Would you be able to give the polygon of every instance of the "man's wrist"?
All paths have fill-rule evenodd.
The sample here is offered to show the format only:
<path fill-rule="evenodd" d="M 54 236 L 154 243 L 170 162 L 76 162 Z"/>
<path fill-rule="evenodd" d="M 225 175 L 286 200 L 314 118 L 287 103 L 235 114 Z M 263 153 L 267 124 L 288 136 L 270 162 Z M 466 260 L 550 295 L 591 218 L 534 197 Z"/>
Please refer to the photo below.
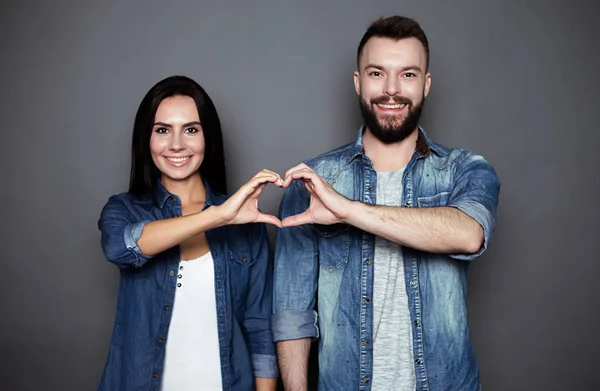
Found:
<path fill-rule="evenodd" d="M 340 221 L 345 224 L 354 225 L 353 223 L 355 222 L 358 216 L 361 211 L 362 203 L 358 201 L 354 201 L 345 199 L 344 203 L 341 209 L 343 211 L 340 217 Z"/>

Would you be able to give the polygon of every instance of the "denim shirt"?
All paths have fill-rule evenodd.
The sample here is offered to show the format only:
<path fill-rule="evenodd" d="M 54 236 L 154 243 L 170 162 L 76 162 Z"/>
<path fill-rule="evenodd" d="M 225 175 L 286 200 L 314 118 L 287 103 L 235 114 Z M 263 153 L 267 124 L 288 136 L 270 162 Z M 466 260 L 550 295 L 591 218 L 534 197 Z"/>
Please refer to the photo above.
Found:
<path fill-rule="evenodd" d="M 153 194 L 138 196 L 127 193 L 111 196 L 102 210 L 98 225 L 102 233 L 101 242 L 103 251 L 107 259 L 119 267 L 121 276 L 116 317 L 108 357 L 99 389 L 108 391 L 159 390 L 164 366 L 165 350 L 175 295 L 180 255 L 178 245 L 151 258 L 144 255 L 136 244 L 147 222 L 181 216 L 182 210 L 180 198 L 170 193 L 158 182 Z M 214 261 L 215 288 L 221 371 L 223 390 L 255 390 L 254 377 L 278 377 L 278 371 L 269 318 L 272 310 L 272 268 L 270 264 L 268 235 L 264 223 L 226 226 L 210 230 L 205 233 Z M 223 203 L 227 197 L 214 195 L 205 180 L 207 198 L 203 209 Z"/>
<path fill-rule="evenodd" d="M 403 174 L 402 208 L 422 208 L 447 206 L 457 208 L 473 218 L 483 227 L 484 241 L 478 252 L 473 254 L 435 254 L 403 247 L 405 281 L 412 327 L 416 390 L 450 390 L 471 391 L 480 389 L 479 370 L 467 323 L 467 270 L 469 263 L 483 253 L 488 246 L 495 223 L 500 184 L 494 169 L 482 157 L 462 149 L 451 149 L 430 141 L 421 127 L 416 149 Z M 272 329 L 275 342 L 308 337 L 319 340 L 319 390 L 370 390 L 372 371 L 373 308 L 374 235 L 345 224 L 309 225 L 278 230 L 275 257 Z M 361 128 L 356 141 L 305 162 L 346 198 L 372 204 L 376 201 L 377 175 L 370 160 L 364 153 Z M 301 181 L 296 181 L 285 191 L 280 208 L 281 219 L 307 210 L 310 197 Z"/>

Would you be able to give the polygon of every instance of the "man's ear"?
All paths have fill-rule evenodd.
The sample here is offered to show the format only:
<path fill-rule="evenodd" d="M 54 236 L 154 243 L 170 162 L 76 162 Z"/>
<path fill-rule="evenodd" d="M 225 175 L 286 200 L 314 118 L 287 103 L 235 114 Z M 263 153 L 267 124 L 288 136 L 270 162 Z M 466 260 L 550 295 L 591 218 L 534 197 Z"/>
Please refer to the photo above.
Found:
<path fill-rule="evenodd" d="M 428 72 L 425 77 L 424 96 L 425 97 L 427 97 L 429 93 L 431 85 L 432 80 L 431 78 L 431 74 Z"/>

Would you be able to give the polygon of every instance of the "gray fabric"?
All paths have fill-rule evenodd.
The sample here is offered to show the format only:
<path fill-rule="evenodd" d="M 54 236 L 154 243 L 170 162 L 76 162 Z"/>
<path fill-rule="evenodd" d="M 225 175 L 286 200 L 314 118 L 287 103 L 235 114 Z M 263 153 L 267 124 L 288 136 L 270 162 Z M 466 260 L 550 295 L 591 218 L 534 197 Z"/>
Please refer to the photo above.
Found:
<path fill-rule="evenodd" d="M 374 328 L 373 349 L 373 372 L 372 391 L 413 391 L 415 387 L 415 374 L 414 367 L 411 322 L 405 282 L 402 250 L 401 246 L 380 237 L 376 237 L 374 257 L 373 321 Z M 377 182 L 376 201 L 377 205 L 399 206 L 402 198 L 402 179 L 404 168 L 391 172 L 381 172 L 377 174 Z"/>

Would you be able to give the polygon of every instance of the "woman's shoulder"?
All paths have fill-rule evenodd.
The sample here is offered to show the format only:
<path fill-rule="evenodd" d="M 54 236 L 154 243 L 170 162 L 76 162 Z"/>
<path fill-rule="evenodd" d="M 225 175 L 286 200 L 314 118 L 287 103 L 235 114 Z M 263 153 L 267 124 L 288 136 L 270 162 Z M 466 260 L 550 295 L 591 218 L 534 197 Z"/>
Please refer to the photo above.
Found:
<path fill-rule="evenodd" d="M 118 205 L 116 204 L 125 205 L 129 204 L 138 205 L 142 207 L 155 203 L 154 202 L 153 196 L 150 194 L 136 194 L 129 192 L 124 192 L 111 195 L 108 198 L 106 205 Z"/>
<path fill-rule="evenodd" d="M 110 195 L 102 209 L 101 213 L 101 217 L 105 216 L 126 215 L 137 215 L 140 213 L 145 214 L 152 211 L 155 207 L 155 203 L 151 194 L 136 194 L 127 192 Z"/>

